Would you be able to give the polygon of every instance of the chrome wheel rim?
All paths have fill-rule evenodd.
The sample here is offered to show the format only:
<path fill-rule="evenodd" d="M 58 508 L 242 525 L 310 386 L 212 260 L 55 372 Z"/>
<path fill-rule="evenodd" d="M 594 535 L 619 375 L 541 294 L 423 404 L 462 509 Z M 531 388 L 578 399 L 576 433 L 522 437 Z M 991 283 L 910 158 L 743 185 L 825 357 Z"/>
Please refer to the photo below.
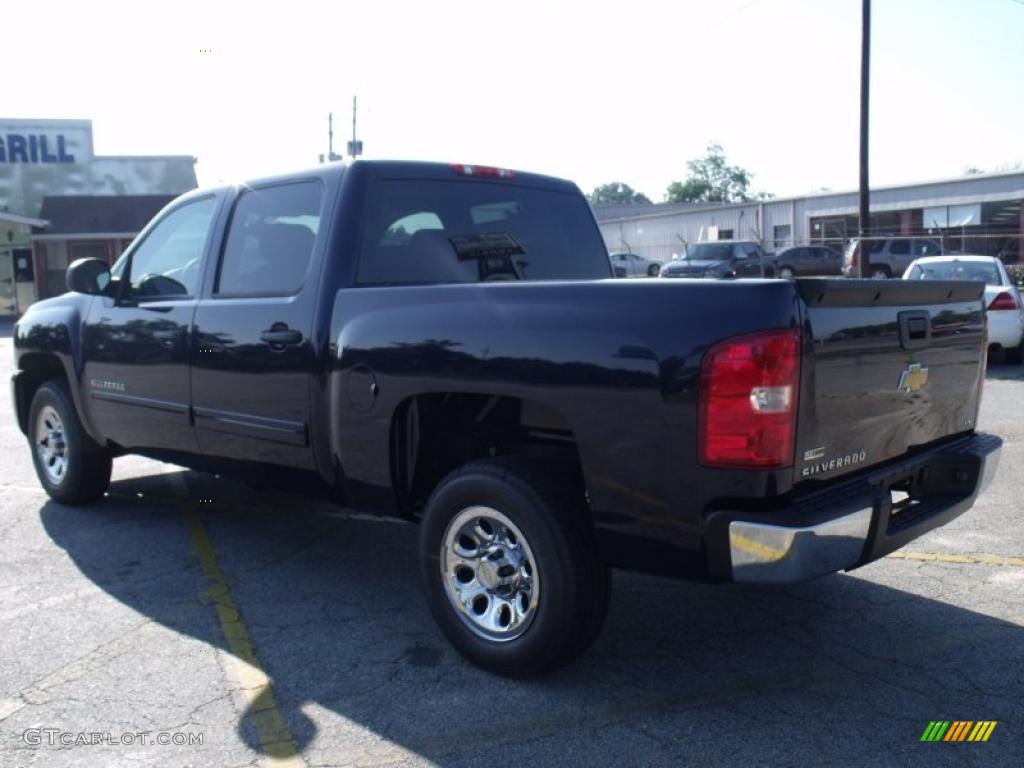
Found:
<path fill-rule="evenodd" d="M 540 592 L 540 577 L 531 548 L 520 530 L 507 516 L 489 507 L 475 506 L 461 511 L 448 525 L 443 538 L 440 562 L 441 575 L 449 602 L 462 622 L 477 635 L 488 640 L 506 642 L 519 637 L 527 630 L 536 615 Z"/>
<path fill-rule="evenodd" d="M 51 484 L 58 485 L 63 481 L 67 473 L 68 459 L 68 450 L 63 423 L 57 411 L 52 406 L 46 405 L 38 413 L 35 434 L 36 450 L 44 473 Z"/>
<path fill-rule="evenodd" d="M 783 268 L 780 272 L 781 278 L 786 279 L 792 279 L 794 275 L 793 271 L 788 268 Z"/>

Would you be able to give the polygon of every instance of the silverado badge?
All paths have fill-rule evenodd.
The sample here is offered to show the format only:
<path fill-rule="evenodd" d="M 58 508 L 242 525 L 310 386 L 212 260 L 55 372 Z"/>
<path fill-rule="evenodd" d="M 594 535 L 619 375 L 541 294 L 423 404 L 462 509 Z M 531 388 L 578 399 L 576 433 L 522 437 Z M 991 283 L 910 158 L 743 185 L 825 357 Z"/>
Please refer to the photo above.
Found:
<path fill-rule="evenodd" d="M 927 382 L 929 369 L 915 363 L 908 366 L 908 368 L 901 372 L 898 387 L 900 391 L 908 392 L 920 390 Z"/>

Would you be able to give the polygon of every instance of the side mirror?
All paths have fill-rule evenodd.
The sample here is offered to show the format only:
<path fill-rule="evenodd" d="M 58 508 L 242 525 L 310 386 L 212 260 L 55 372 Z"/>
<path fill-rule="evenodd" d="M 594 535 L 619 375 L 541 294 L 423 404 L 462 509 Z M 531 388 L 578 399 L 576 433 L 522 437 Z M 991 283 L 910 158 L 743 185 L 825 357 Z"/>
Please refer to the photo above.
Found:
<path fill-rule="evenodd" d="M 84 258 L 74 261 L 68 268 L 66 274 L 66 287 L 70 291 L 93 295 L 106 295 L 111 282 L 111 276 L 109 266 L 104 260 L 97 258 Z"/>

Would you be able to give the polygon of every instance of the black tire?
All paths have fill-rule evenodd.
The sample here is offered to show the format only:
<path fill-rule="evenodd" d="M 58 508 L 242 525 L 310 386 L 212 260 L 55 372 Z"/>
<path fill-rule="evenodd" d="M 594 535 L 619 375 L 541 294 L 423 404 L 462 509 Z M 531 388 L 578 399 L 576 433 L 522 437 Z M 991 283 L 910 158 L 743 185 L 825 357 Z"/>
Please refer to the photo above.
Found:
<path fill-rule="evenodd" d="M 1004 353 L 1004 361 L 1009 364 L 1019 365 L 1024 363 L 1024 340 L 1022 340 L 1020 344 L 1011 349 L 1006 349 Z"/>
<path fill-rule="evenodd" d="M 655 264 L 651 264 L 647 270 L 647 275 L 650 277 L 656 277 L 660 274 L 660 269 L 659 265 Z"/>
<path fill-rule="evenodd" d="M 443 633 L 461 654 L 479 667 L 506 677 L 528 677 L 551 671 L 580 655 L 599 633 L 607 613 L 611 586 L 610 570 L 597 556 L 583 498 L 558 477 L 545 474 L 527 463 L 499 458 L 474 462 L 450 473 L 431 495 L 421 524 L 420 541 L 421 577 L 430 609 Z M 466 612 L 460 612 L 449 597 L 441 565 L 448 526 L 470 507 L 479 506 L 498 510 L 519 529 L 535 561 L 539 586 L 536 605 L 526 629 L 512 639 L 497 640 L 481 636 Z"/>
<path fill-rule="evenodd" d="M 39 387 L 31 402 L 28 423 L 28 436 L 36 474 L 45 491 L 53 500 L 66 505 L 79 505 L 93 502 L 101 498 L 109 486 L 112 459 L 109 451 L 92 440 L 83 428 L 66 385 L 63 381 L 52 380 Z M 48 469 L 39 446 L 44 439 L 49 444 L 50 436 L 45 434 L 46 427 L 39 418 L 45 409 L 52 409 L 59 419 L 64 455 L 64 470 L 58 479 L 53 478 L 54 469 Z"/>
<path fill-rule="evenodd" d="M 887 279 L 891 278 L 891 271 L 887 266 L 881 265 L 871 265 L 868 273 L 871 278 L 876 279 Z"/>

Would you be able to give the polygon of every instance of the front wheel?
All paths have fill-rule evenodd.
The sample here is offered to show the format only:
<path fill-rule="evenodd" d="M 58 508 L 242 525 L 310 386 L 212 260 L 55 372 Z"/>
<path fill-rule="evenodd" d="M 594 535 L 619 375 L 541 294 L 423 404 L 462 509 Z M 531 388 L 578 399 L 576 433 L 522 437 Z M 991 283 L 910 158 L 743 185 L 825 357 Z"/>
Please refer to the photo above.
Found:
<path fill-rule="evenodd" d="M 652 264 L 647 268 L 647 273 L 649 277 L 655 277 L 659 276 L 660 268 L 658 264 Z"/>
<path fill-rule="evenodd" d="M 422 520 L 420 540 L 421 575 L 431 613 L 450 642 L 473 663 L 499 675 L 525 678 L 557 668 L 580 654 L 598 634 L 607 611 L 610 591 L 610 571 L 596 555 L 582 497 L 571 486 L 524 463 L 499 459 L 475 462 L 457 470 L 442 481 L 432 496 Z"/>
<path fill-rule="evenodd" d="M 100 499 L 108 488 L 111 472 L 111 453 L 92 440 L 82 426 L 67 388 L 62 381 L 51 381 L 39 387 L 32 400 L 28 425 L 34 465 L 39 481 L 48 495 L 57 502 L 69 505 L 86 504 Z"/>
<path fill-rule="evenodd" d="M 794 270 L 790 267 L 786 266 L 779 269 L 779 278 L 784 279 L 790 280 L 794 278 Z"/>

